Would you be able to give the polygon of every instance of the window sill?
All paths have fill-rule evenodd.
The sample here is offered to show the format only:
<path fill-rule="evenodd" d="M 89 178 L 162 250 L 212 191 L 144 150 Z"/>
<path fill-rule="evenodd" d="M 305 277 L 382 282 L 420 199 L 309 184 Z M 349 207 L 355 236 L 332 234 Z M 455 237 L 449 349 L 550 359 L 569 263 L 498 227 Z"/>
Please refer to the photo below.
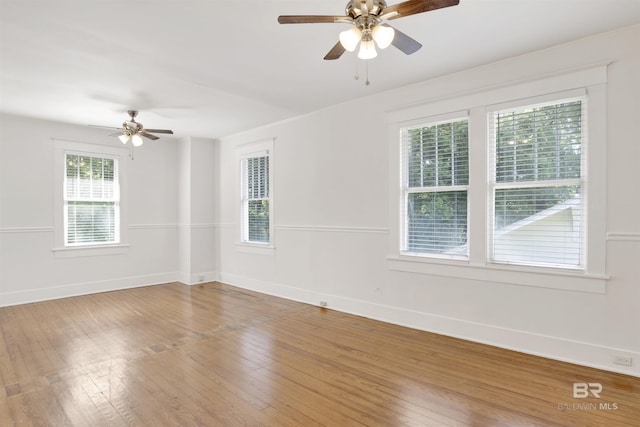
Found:
<path fill-rule="evenodd" d="M 100 256 L 119 255 L 124 254 L 128 251 L 129 245 L 127 244 L 114 244 L 112 245 L 79 246 L 69 247 L 55 248 L 51 249 L 54 253 L 56 258 L 70 258 L 83 257 Z"/>
<path fill-rule="evenodd" d="M 430 259 L 403 256 L 387 256 L 388 267 L 390 270 L 438 276 L 453 277 L 470 280 L 554 289 L 601 294 L 606 294 L 606 282 L 609 277 L 605 275 L 589 274 L 549 268 L 535 268 L 517 267 L 488 264 L 479 264 L 473 265 L 466 261 Z"/>
<path fill-rule="evenodd" d="M 238 252 L 255 254 L 266 255 L 275 255 L 275 247 L 269 244 L 254 243 L 244 242 L 236 242 L 236 249 Z"/>

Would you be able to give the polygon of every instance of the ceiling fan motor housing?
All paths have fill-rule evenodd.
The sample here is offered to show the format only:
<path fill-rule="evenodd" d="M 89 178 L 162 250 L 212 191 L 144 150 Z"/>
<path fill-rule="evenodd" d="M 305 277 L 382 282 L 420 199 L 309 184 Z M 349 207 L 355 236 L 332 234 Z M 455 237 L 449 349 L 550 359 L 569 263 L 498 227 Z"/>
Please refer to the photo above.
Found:
<path fill-rule="evenodd" d="M 367 1 L 359 0 L 350 0 L 345 9 L 345 14 L 355 20 L 356 19 L 364 14 L 372 15 L 377 16 L 381 14 L 383 9 L 384 9 L 388 6 L 384 0 L 375 0 L 371 1 L 372 5 L 370 10 L 367 11 L 366 8 Z"/>
<path fill-rule="evenodd" d="M 128 113 L 132 120 L 123 122 L 123 127 L 127 132 L 127 134 L 131 135 L 135 134 L 140 131 L 143 127 L 142 123 L 139 123 L 135 121 L 135 117 L 138 115 L 138 111 L 134 110 L 128 110 Z"/>
<path fill-rule="evenodd" d="M 345 12 L 348 17 L 352 18 L 352 24 L 356 27 L 360 29 L 362 36 L 362 41 L 369 41 L 373 40 L 372 35 L 372 31 L 381 21 L 379 17 L 387 6 L 385 0 L 375 0 L 367 2 L 366 0 L 352 0 L 346 5 Z M 367 3 L 371 2 L 371 9 L 367 10 Z"/>

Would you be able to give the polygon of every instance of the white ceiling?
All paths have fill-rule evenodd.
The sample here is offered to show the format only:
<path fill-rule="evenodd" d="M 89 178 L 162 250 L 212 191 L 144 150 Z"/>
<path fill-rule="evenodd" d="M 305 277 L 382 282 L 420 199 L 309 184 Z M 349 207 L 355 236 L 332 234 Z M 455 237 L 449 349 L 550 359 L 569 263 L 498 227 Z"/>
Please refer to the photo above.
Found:
<path fill-rule="evenodd" d="M 140 109 L 139 121 L 149 128 L 172 128 L 178 137 L 186 135 L 215 138 L 323 108 L 327 106 L 565 42 L 640 22 L 640 0 L 461 0 L 457 6 L 394 20 L 392 24 L 425 46 L 409 57 L 391 46 L 369 62 L 370 86 L 364 86 L 364 63 L 360 62 L 360 81 L 353 80 L 356 62 L 352 52 L 335 61 L 323 61 L 323 56 L 336 43 L 339 32 L 349 27 L 344 24 L 278 25 L 278 14 L 343 15 L 346 0 L 0 0 L 0 111 L 71 123 L 119 126 L 126 117 L 126 109 Z"/>

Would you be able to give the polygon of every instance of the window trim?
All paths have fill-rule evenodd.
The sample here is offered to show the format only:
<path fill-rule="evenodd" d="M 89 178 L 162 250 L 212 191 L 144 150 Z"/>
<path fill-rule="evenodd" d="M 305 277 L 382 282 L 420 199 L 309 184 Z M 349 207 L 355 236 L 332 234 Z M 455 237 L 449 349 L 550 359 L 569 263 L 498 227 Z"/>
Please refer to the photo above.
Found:
<path fill-rule="evenodd" d="M 127 161 L 128 149 L 113 146 L 58 139 L 53 139 L 54 143 L 54 246 L 52 250 L 57 258 L 67 258 L 110 255 L 117 255 L 126 253 L 129 247 L 128 233 L 127 196 Z M 78 154 L 93 157 L 101 157 L 112 158 L 118 161 L 120 195 L 119 200 L 119 236 L 118 243 L 111 243 L 80 245 L 66 245 L 64 203 L 64 182 L 66 155 L 69 153 Z"/>
<path fill-rule="evenodd" d="M 238 182 L 236 187 L 238 190 L 236 219 L 238 218 L 236 249 L 239 252 L 257 254 L 272 255 L 275 249 L 274 222 L 274 182 L 273 178 L 274 174 L 274 139 L 270 139 L 241 145 L 236 148 L 236 158 L 237 176 Z M 243 163 L 245 159 L 256 157 L 262 157 L 266 155 L 268 157 L 269 173 L 269 242 L 258 242 L 245 240 L 246 233 L 246 216 L 244 204 L 245 202 L 244 195 L 246 191 Z"/>
<path fill-rule="evenodd" d="M 387 113 L 389 125 L 389 193 L 390 197 L 389 216 L 390 220 L 387 263 L 390 270 L 437 276 L 452 277 L 474 281 L 603 294 L 609 277 L 606 272 L 606 115 L 607 63 L 598 63 L 523 80 L 467 91 L 409 106 Z M 539 98 L 563 99 L 576 90 L 586 94 L 587 107 L 585 129 L 588 145 L 585 149 L 584 211 L 585 215 L 585 254 L 583 270 L 535 266 L 489 263 L 488 258 L 488 210 L 490 206 L 488 187 L 489 132 L 486 113 L 493 109 L 505 109 L 510 104 L 532 104 Z M 400 252 L 402 203 L 400 155 L 399 142 L 400 129 L 430 117 L 436 117 L 443 112 L 469 110 L 469 150 L 470 168 L 468 202 L 470 206 L 468 236 L 469 260 L 457 260 L 412 256 Z M 588 179 L 596 175 L 598 180 Z"/>

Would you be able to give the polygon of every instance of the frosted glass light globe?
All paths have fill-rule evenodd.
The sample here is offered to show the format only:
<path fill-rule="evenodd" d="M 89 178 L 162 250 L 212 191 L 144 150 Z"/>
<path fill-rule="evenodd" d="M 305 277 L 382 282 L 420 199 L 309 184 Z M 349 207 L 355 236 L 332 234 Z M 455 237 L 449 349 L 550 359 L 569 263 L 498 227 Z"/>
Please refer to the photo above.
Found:
<path fill-rule="evenodd" d="M 358 58 L 365 60 L 375 58 L 377 55 L 374 42 L 372 39 L 367 41 L 361 41 L 360 48 L 358 54 Z"/>
<path fill-rule="evenodd" d="M 390 45 L 394 39 L 395 33 L 394 29 L 392 27 L 380 25 L 377 25 L 372 31 L 372 36 L 376 43 L 380 49 L 384 49 Z"/>
<path fill-rule="evenodd" d="M 345 49 L 350 52 L 354 51 L 356 49 L 357 45 L 361 40 L 362 34 L 359 28 L 354 27 L 350 29 L 345 31 L 344 31 L 339 34 L 339 38 L 340 42 Z"/>
<path fill-rule="evenodd" d="M 138 134 L 134 134 L 131 138 L 131 139 L 133 146 L 138 147 L 142 145 L 143 145 L 143 139 Z"/>

